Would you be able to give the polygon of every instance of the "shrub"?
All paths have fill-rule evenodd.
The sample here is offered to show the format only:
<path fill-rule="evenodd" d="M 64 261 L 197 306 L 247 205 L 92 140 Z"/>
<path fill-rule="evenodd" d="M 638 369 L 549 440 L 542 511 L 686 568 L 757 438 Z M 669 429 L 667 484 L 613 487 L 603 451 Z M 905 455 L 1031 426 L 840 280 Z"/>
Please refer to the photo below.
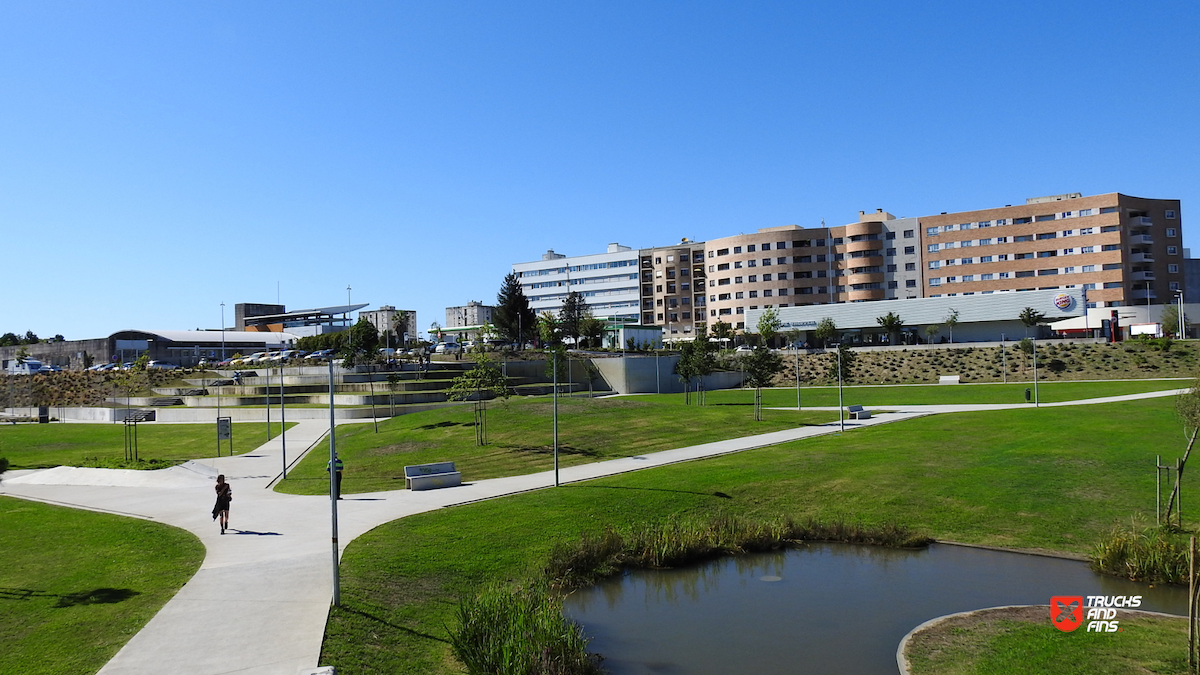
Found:
<path fill-rule="evenodd" d="M 1139 532 L 1132 528 L 1115 527 L 1097 545 L 1091 556 L 1091 566 L 1096 571 L 1133 580 L 1154 583 L 1188 583 L 1188 542 L 1185 536 L 1160 527 L 1149 528 Z"/>
<path fill-rule="evenodd" d="M 2 474 L 8 470 L 9 465 L 9 461 L 4 457 L 0 457 L 0 474 Z"/>

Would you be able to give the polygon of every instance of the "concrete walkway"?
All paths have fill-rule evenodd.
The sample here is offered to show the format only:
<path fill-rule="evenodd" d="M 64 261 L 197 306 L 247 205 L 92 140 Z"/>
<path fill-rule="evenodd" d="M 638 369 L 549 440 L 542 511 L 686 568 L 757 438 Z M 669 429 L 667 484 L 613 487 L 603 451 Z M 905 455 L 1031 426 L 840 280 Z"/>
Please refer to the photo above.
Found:
<path fill-rule="evenodd" d="M 206 546 L 206 557 L 199 571 L 161 611 L 99 672 L 104 675 L 211 674 L 296 675 L 316 668 L 332 593 L 331 515 L 329 497 L 283 495 L 268 489 L 283 468 L 279 437 L 244 455 L 192 461 L 178 467 L 146 472 L 61 467 L 4 478 L 0 494 L 149 519 L 180 527 L 197 535 Z M 453 488 L 420 492 L 395 491 L 349 495 L 338 503 L 340 554 L 353 539 L 383 523 L 425 511 L 553 486 L 553 471 L 480 481 Z M 838 422 L 759 435 L 560 469 L 560 482 L 567 483 L 746 450 L 838 432 Z M 970 406 L 900 406 L 864 421 L 845 421 L 847 431 L 941 412 L 1026 408 L 1031 405 L 978 405 Z M 290 463 L 309 447 L 315 452 L 328 452 L 321 440 L 329 422 L 302 421 L 286 433 Z M 214 477 L 223 472 L 234 489 L 229 533 L 222 535 L 211 517 Z M 1177 392 L 1158 392 L 1049 405 L 1073 405 L 1166 396 Z"/>

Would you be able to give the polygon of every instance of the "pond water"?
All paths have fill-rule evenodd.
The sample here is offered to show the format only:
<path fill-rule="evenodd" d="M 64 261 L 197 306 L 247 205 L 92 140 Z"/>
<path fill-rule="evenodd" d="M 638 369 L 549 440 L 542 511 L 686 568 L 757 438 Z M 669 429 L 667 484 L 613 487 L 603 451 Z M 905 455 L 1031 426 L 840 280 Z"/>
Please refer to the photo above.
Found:
<path fill-rule="evenodd" d="M 1052 595 L 1142 595 L 1141 609 L 1187 615 L 1186 587 L 1141 584 L 1095 574 L 1083 562 L 941 544 L 920 551 L 837 544 L 818 544 L 779 552 L 729 557 L 685 569 L 631 572 L 569 595 L 565 603 L 566 615 L 582 624 L 592 641 L 589 649 L 606 657 L 603 666 L 614 675 L 726 675 L 730 673 L 783 674 L 894 675 L 897 671 L 895 653 L 902 636 L 924 621 L 945 614 L 1001 605 L 1048 604 Z"/>

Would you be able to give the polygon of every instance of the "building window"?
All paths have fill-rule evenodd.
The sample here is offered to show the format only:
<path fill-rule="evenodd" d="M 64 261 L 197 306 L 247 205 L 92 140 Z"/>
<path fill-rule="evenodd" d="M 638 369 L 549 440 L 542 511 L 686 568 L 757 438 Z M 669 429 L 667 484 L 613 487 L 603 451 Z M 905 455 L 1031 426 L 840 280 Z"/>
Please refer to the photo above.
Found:
<path fill-rule="evenodd" d="M 735 292 L 735 299 L 744 299 L 744 292 Z M 750 291 L 750 297 L 753 298 L 757 297 L 757 291 Z"/>
<path fill-rule="evenodd" d="M 1169 290 L 1174 291 L 1179 291 L 1179 283 L 1177 282 L 1169 282 Z"/>
<path fill-rule="evenodd" d="M 933 287 L 940 286 L 942 282 L 942 278 L 930 278 L 928 282 L 929 286 Z"/>
<path fill-rule="evenodd" d="M 737 307 L 736 309 L 736 313 L 739 314 L 744 314 L 745 312 L 745 308 L 743 307 Z"/>
<path fill-rule="evenodd" d="M 717 250 L 717 255 L 720 256 L 724 256 L 729 254 L 729 249 L 727 248 L 723 248 L 725 249 L 721 249 Z"/>
<path fill-rule="evenodd" d="M 981 274 L 981 280 L 986 281 L 993 280 L 994 276 L 992 273 Z"/>
<path fill-rule="evenodd" d="M 742 284 L 743 282 L 743 277 L 739 276 L 735 277 L 734 278 L 734 283 L 738 284 Z"/>
<path fill-rule="evenodd" d="M 885 240 L 894 240 L 896 237 L 896 233 L 891 231 L 885 233 Z"/>
<path fill-rule="evenodd" d="M 972 258 L 962 258 L 960 262 L 965 265 L 968 264 L 974 264 L 974 259 Z"/>
<path fill-rule="evenodd" d="M 761 260 L 761 264 L 764 266 L 769 266 L 772 264 L 772 260 L 769 258 L 765 258 Z"/>
<path fill-rule="evenodd" d="M 1094 253 L 1095 251 L 1095 247 L 1093 246 L 1085 246 L 1080 248 L 1081 252 L 1085 254 L 1089 253 Z"/>
<path fill-rule="evenodd" d="M 1171 273 L 1178 273 L 1180 267 L 1176 264 L 1168 264 L 1168 272 Z"/>
<path fill-rule="evenodd" d="M 768 281 L 772 281 L 772 274 L 767 273 L 769 274 L 763 274 L 762 277 L 762 281 L 766 282 Z"/>
<path fill-rule="evenodd" d="M 939 232 L 939 228 L 935 227 L 928 227 L 926 230 L 926 236 L 936 236 Z"/>
<path fill-rule="evenodd" d="M 1165 213 L 1165 217 L 1168 219 L 1175 219 L 1176 217 L 1176 211 L 1174 210 L 1166 210 Z"/>
<path fill-rule="evenodd" d="M 1177 247 L 1175 246 L 1168 246 L 1167 249 L 1167 254 L 1170 255 L 1177 255 L 1178 251 Z"/>
<path fill-rule="evenodd" d="M 936 269 L 940 268 L 940 261 L 929 261 L 928 264 L 928 269 Z"/>
<path fill-rule="evenodd" d="M 1166 236 L 1169 237 L 1173 237 L 1177 236 L 1177 232 L 1176 228 L 1166 228 Z"/>
<path fill-rule="evenodd" d="M 787 296 L 788 294 L 788 289 L 786 288 L 782 288 L 778 289 L 778 295 L 781 296 Z"/>
<path fill-rule="evenodd" d="M 916 263 L 910 262 L 905 264 L 905 271 L 915 271 L 916 269 Z"/>
<path fill-rule="evenodd" d="M 1122 288 L 1122 282 L 1105 282 L 1102 287 L 1106 289 L 1111 289 Z"/>
<path fill-rule="evenodd" d="M 728 278 L 723 278 L 718 280 L 717 281 L 718 285 L 729 285 L 730 283 L 730 279 Z M 710 284 L 711 286 L 711 281 Z"/>
<path fill-rule="evenodd" d="M 1109 244 L 1101 246 L 1103 251 L 1117 251 L 1121 249 L 1121 246 L 1118 244 Z"/>
<path fill-rule="evenodd" d="M 1009 272 L 1000 272 L 998 276 L 999 276 L 1000 279 L 1007 279 L 1011 277 L 1011 273 Z"/>
<path fill-rule="evenodd" d="M 753 283 L 757 281 L 757 275 L 749 275 L 747 279 L 748 283 Z"/>
<path fill-rule="evenodd" d="M 1080 270 L 1084 273 L 1096 272 L 1096 265 L 1084 265 Z"/>
<path fill-rule="evenodd" d="M 916 280 L 912 279 L 909 279 L 905 281 L 906 288 L 915 288 L 917 285 Z"/>
<path fill-rule="evenodd" d="M 885 252 L 885 256 L 891 257 L 896 255 L 896 249 L 894 248 L 888 248 Z"/>
<path fill-rule="evenodd" d="M 771 249 L 771 244 L 769 243 L 762 243 L 760 247 L 761 252 L 762 251 L 767 251 Z"/>
<path fill-rule="evenodd" d="M 726 301 L 731 299 L 731 294 L 729 293 L 723 293 L 718 295 L 714 300 L 718 299 L 722 301 Z"/>
<path fill-rule="evenodd" d="M 781 256 L 776 259 L 777 264 L 782 265 L 787 264 L 787 257 L 785 256 Z"/>
<path fill-rule="evenodd" d="M 777 279 L 781 281 L 786 280 L 787 278 L 788 273 L 786 272 L 781 272 L 777 274 Z M 765 275 L 764 278 L 765 278 L 770 275 Z"/>
<path fill-rule="evenodd" d="M 983 263 L 988 263 L 993 262 L 993 256 L 981 256 L 980 258 L 980 262 Z"/>
<path fill-rule="evenodd" d="M 734 254 L 738 254 L 742 253 L 742 247 L 738 246 L 737 247 L 733 247 L 733 252 Z"/>
<path fill-rule="evenodd" d="M 931 244 L 927 246 L 927 251 L 931 253 L 939 252 L 940 248 L 940 244 Z"/>
<path fill-rule="evenodd" d="M 746 248 L 746 252 L 755 252 L 755 245 L 747 245 Z"/>
<path fill-rule="evenodd" d="M 765 289 L 763 292 L 763 297 L 772 297 L 772 290 L 770 289 Z"/>

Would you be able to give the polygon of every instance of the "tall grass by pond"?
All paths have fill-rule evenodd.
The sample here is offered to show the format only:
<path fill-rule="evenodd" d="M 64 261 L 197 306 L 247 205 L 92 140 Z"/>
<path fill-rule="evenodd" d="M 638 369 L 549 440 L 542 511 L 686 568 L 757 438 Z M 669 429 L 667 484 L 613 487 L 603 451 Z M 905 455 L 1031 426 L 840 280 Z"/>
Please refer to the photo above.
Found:
<path fill-rule="evenodd" d="M 1183 584 L 1189 582 L 1189 535 L 1163 527 L 1152 527 L 1139 530 L 1131 525 L 1129 529 L 1119 526 L 1114 528 L 1099 541 L 1091 556 L 1091 566 L 1096 571 L 1133 580 L 1154 583 L 1170 583 Z"/>
<path fill-rule="evenodd" d="M 674 518 L 663 523 L 639 524 L 623 532 L 609 526 L 598 534 L 586 534 L 573 542 L 556 542 L 543 569 L 543 578 L 528 586 L 487 585 L 478 595 L 460 602 L 450 640 L 455 655 L 472 674 L 545 673 L 569 675 L 599 673 L 599 657 L 588 653 L 581 627 L 563 617 L 561 597 L 551 588 L 570 589 L 591 583 L 627 568 L 660 568 L 692 563 L 721 556 L 772 550 L 807 541 L 828 541 L 906 547 L 925 546 L 933 540 L 900 525 L 869 526 L 838 520 L 825 523 L 809 517 L 802 521 L 787 517 L 761 521 L 727 516 L 704 520 Z"/>
<path fill-rule="evenodd" d="M 563 617 L 561 597 L 542 584 L 520 587 L 493 584 L 486 587 L 476 596 L 461 601 L 457 613 L 458 624 L 450 638 L 454 654 L 472 675 L 586 675 L 602 673 L 598 657 L 587 652 L 587 640 L 580 625 Z"/>
<path fill-rule="evenodd" d="M 587 534 L 573 542 L 558 542 L 552 549 L 544 571 L 548 580 L 556 586 L 573 588 L 589 584 L 628 568 L 662 568 L 697 562 L 721 556 L 773 550 L 807 541 L 822 541 L 880 545 L 898 547 L 923 547 L 933 540 L 898 524 L 871 526 L 839 520 L 823 522 L 810 517 L 801 521 L 788 517 L 761 521 L 725 516 L 704 521 L 673 519 L 663 523 L 638 525 L 625 532 L 609 527 L 597 534 Z"/>

